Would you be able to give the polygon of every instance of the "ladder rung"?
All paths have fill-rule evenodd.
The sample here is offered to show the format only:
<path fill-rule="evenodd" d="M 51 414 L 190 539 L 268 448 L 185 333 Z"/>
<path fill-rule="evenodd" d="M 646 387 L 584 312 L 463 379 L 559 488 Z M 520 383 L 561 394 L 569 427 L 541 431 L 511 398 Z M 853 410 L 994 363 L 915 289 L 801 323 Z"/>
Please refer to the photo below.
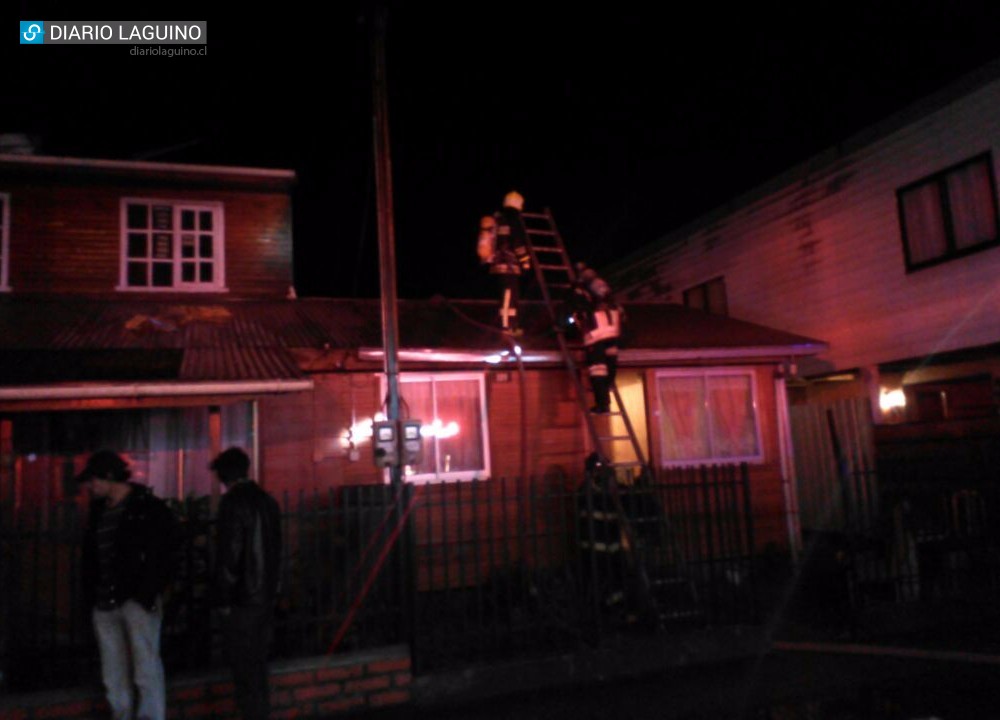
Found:
<path fill-rule="evenodd" d="M 538 268 L 542 270 L 556 270 L 567 271 L 569 270 L 569 266 L 561 264 L 557 265 L 553 264 L 545 264 L 539 263 Z"/>
<path fill-rule="evenodd" d="M 555 246 L 540 246 L 534 245 L 533 250 L 537 253 L 543 252 L 562 253 L 563 249 Z"/>
<path fill-rule="evenodd" d="M 522 211 L 521 215 L 525 218 L 536 219 L 548 219 L 548 215 L 544 213 L 530 212 L 526 211 Z"/>
<path fill-rule="evenodd" d="M 563 289 L 569 289 L 574 286 L 567 283 L 547 283 L 548 288 Z"/>
<path fill-rule="evenodd" d="M 630 440 L 632 436 L 628 435 L 614 435 L 610 436 L 599 436 L 599 440 L 609 440 L 613 441 Z"/>
<path fill-rule="evenodd" d="M 558 236 L 556 232 L 552 230 L 535 229 L 529 228 L 525 229 L 526 234 L 531 235 L 545 236 L 549 237 L 553 237 Z"/>

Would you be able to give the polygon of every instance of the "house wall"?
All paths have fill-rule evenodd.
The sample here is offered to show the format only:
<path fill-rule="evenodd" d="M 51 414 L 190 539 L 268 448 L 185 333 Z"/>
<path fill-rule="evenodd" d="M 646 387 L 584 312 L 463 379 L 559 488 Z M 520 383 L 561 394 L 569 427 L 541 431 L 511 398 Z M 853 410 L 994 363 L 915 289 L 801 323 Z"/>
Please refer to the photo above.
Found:
<path fill-rule="evenodd" d="M 996 81 L 855 152 L 819 158 L 812 167 L 779 184 L 746 206 L 697 223 L 675 234 L 676 243 L 618 275 L 617 285 L 628 298 L 681 301 L 684 289 L 724 274 L 730 315 L 829 342 L 830 351 L 820 357 L 821 364 L 803 364 L 804 370 L 839 370 L 997 342 L 1000 338 L 994 310 L 1000 294 L 995 278 L 1000 274 L 1000 249 L 996 247 L 907 274 L 895 190 L 990 149 L 993 153 L 994 175 L 1000 143 L 1000 81 Z M 643 266 L 654 266 L 655 272 L 642 276 Z"/>
<path fill-rule="evenodd" d="M 237 296 L 284 297 L 292 283 L 292 215 L 290 195 L 280 192 L 148 187 L 123 183 L 72 183 L 64 181 L 14 182 L 0 178 L 0 192 L 10 192 L 10 248 L 9 283 L 13 293 L 72 293 L 113 294 L 120 281 L 121 217 L 120 201 L 122 197 L 158 198 L 222 203 L 225 233 L 225 283 L 227 292 Z M 124 298 L 137 294 L 133 291 L 117 293 Z"/>
<path fill-rule="evenodd" d="M 329 374 L 315 377 L 315 392 L 267 397 L 260 401 L 260 434 L 262 453 L 262 481 L 268 490 L 279 495 L 347 485 L 381 483 L 383 474 L 373 466 L 370 441 L 359 444 L 356 461 L 341 440 L 351 423 L 371 417 L 379 409 L 381 386 L 378 372 Z M 521 385 L 517 371 L 488 371 L 486 385 L 491 451 L 491 477 L 533 477 L 537 483 L 558 493 L 580 475 L 587 450 L 586 432 L 566 372 L 561 369 L 531 370 L 525 371 L 526 473 L 521 473 Z M 785 485 L 782 473 L 773 365 L 752 366 L 757 389 L 757 400 L 763 460 L 749 465 L 757 549 L 770 545 L 786 550 L 789 545 Z M 477 509 L 464 513 L 448 512 L 447 539 L 458 544 L 472 537 L 471 523 L 477 517 L 485 527 L 484 513 L 492 513 L 498 533 L 505 524 L 502 515 L 506 508 L 508 521 L 517 520 L 513 497 L 501 497 L 500 488 L 450 500 L 439 498 L 441 492 L 457 494 L 454 484 L 444 489 L 417 489 L 437 506 L 462 502 Z M 441 527 L 440 512 L 435 508 L 416 515 L 419 537 L 427 536 L 420 527 Z M 647 413 L 653 462 L 660 464 L 659 437 L 653 413 Z M 644 369 L 648 408 L 655 408 L 655 369 Z"/>
<path fill-rule="evenodd" d="M 789 550 L 789 536 L 785 481 L 783 477 L 778 423 L 774 365 L 751 367 L 754 377 L 761 445 L 763 453 L 762 461 L 749 464 L 752 512 L 754 523 L 755 543 L 758 551 L 770 546 L 785 551 Z M 649 423 L 653 462 L 658 466 L 662 465 L 662 438 L 659 432 L 655 417 L 657 403 L 655 378 L 657 370 L 649 369 L 646 375 L 646 387 Z"/>

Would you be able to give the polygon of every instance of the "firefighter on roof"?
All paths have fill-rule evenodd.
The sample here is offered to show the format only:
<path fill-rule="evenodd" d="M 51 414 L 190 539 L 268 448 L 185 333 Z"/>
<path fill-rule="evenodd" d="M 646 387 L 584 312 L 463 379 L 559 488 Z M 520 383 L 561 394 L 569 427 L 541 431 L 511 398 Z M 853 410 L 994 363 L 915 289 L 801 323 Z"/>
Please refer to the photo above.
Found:
<path fill-rule="evenodd" d="M 609 285 L 592 269 L 580 262 L 577 266 L 577 281 L 573 295 L 574 313 L 583 337 L 587 368 L 594 396 L 594 405 L 591 409 L 591 413 L 602 414 L 610 413 L 610 391 L 616 375 L 623 311 L 613 300 Z"/>
<path fill-rule="evenodd" d="M 514 335 L 521 334 L 518 321 L 518 312 L 520 275 L 531 267 L 526 245 L 526 234 L 520 212 L 523 207 L 523 198 L 516 192 L 511 191 L 504 199 L 504 207 L 494 215 L 481 217 L 477 249 L 481 263 L 489 266 L 489 273 L 497 276 L 500 282 L 501 304 L 498 312 L 502 329 Z"/>

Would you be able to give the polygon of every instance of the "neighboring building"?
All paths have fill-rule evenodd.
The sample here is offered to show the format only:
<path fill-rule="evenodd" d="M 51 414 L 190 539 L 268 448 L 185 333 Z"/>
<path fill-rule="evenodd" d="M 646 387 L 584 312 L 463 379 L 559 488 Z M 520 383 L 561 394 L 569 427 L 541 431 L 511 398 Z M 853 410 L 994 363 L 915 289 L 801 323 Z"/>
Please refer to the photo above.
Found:
<path fill-rule="evenodd" d="M 0 492 L 8 508 L 26 509 L 59 501 L 72 493 L 70 480 L 91 450 L 106 445 L 127 453 L 144 481 L 165 497 L 212 494 L 207 464 L 214 452 L 233 443 L 250 449 L 255 473 L 269 490 L 294 502 L 300 492 L 385 482 L 372 460 L 369 423 L 383 405 L 380 315 L 376 300 L 291 299 L 291 172 L 0 156 L 0 189 L 4 199 L 4 264 L 9 281 L 0 297 Z M 826 348 L 817 340 L 674 306 L 642 303 L 628 306 L 627 345 L 621 356 L 620 387 L 643 442 L 657 467 L 747 461 L 750 465 L 757 542 L 785 548 L 796 539 L 784 378 L 789 365 Z M 521 373 L 500 336 L 483 327 L 496 313 L 493 302 L 400 301 L 403 410 L 424 422 L 424 462 L 405 471 L 410 482 L 520 476 L 557 484 L 579 476 L 587 449 L 584 422 L 541 306 L 527 302 Z"/>
<path fill-rule="evenodd" d="M 1000 66 L 993 67 L 816 157 L 750 193 L 672 233 L 617 264 L 611 273 L 620 292 L 629 299 L 672 301 L 827 340 L 830 350 L 799 368 L 805 377 L 856 374 L 858 391 L 871 395 L 878 408 L 879 391 L 906 390 L 906 418 L 923 419 L 979 414 L 995 408 L 991 382 L 969 384 L 969 377 L 997 375 L 995 344 L 1000 343 L 1000 324 L 996 322 L 997 282 L 1000 266 L 995 155 L 1000 146 Z M 919 387 L 934 382 L 933 393 Z"/>
<path fill-rule="evenodd" d="M 676 302 L 828 341 L 830 350 L 800 363 L 792 401 L 819 405 L 855 399 L 855 407 L 868 407 L 876 423 L 875 438 L 883 453 L 893 442 L 961 435 L 997 436 L 997 381 L 1000 376 L 1000 324 L 997 319 L 1000 236 L 998 232 L 997 157 L 1000 150 L 1000 64 L 993 64 L 950 88 L 828 150 L 626 258 L 609 271 L 612 281 L 628 299 Z M 872 433 L 853 421 L 859 437 Z M 816 428 L 825 435 L 826 418 Z"/>

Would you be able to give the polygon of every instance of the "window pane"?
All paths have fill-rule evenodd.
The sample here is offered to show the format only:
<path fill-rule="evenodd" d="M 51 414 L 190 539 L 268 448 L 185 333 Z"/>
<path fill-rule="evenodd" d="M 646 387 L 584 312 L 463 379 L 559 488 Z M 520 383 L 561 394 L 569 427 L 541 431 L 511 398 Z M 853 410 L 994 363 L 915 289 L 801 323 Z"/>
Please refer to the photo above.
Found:
<path fill-rule="evenodd" d="M 148 220 L 148 205 L 130 204 L 127 207 L 127 225 L 129 229 L 144 229 L 149 227 Z"/>
<path fill-rule="evenodd" d="M 153 258 L 160 259 L 169 259 L 173 257 L 173 237 L 169 234 L 164 234 L 160 233 L 153 236 Z"/>
<path fill-rule="evenodd" d="M 131 287 L 144 287 L 148 285 L 147 270 L 148 266 L 146 263 L 130 262 L 127 266 L 127 285 Z"/>
<path fill-rule="evenodd" d="M 919 264 L 944 255 L 947 248 L 945 231 L 939 191 L 937 183 L 928 183 L 911 190 L 902 195 L 903 212 L 910 264 Z"/>
<path fill-rule="evenodd" d="M 724 278 L 718 278 L 706 284 L 707 304 L 707 308 L 711 313 L 721 315 L 728 315 L 726 288 Z"/>
<path fill-rule="evenodd" d="M 173 230 L 173 207 L 169 205 L 155 205 L 152 210 L 152 228 L 159 230 Z"/>
<path fill-rule="evenodd" d="M 152 281 L 153 287 L 169 287 L 173 285 L 173 268 L 172 264 L 166 263 L 153 263 Z"/>
<path fill-rule="evenodd" d="M 134 258 L 147 258 L 147 236 L 144 234 L 129 233 L 128 238 L 128 242 L 127 257 Z"/>
<path fill-rule="evenodd" d="M 710 456 L 705 398 L 704 379 L 700 377 L 680 377 L 666 376 L 658 378 L 658 389 L 660 404 L 664 459 L 670 461 L 706 458 Z"/>
<path fill-rule="evenodd" d="M 210 211 L 200 211 L 199 216 L 199 229 L 205 231 L 211 231 L 213 228 L 213 213 Z"/>
<path fill-rule="evenodd" d="M 750 375 L 734 375 L 732 376 L 707 376 L 707 382 L 713 457 L 720 458 L 729 458 L 755 456 L 758 452 L 751 382 Z"/>
<path fill-rule="evenodd" d="M 194 282 L 195 278 L 195 263 L 191 262 L 185 262 L 181 264 L 182 276 L 182 282 Z"/>
<path fill-rule="evenodd" d="M 421 420 L 424 426 L 430 426 L 433 420 L 432 383 L 428 380 L 412 382 L 406 381 L 401 383 L 400 390 L 409 418 Z M 434 437 L 423 437 L 423 455 L 422 462 L 417 466 L 408 469 L 408 474 L 418 474 L 435 473 L 436 459 Z"/>
<path fill-rule="evenodd" d="M 181 230 L 195 230 L 195 211 L 191 210 L 181 210 Z"/>
<path fill-rule="evenodd" d="M 213 265 L 210 263 L 200 263 L 199 281 L 205 283 L 211 283 L 213 280 Z"/>
<path fill-rule="evenodd" d="M 481 406 L 479 392 L 480 386 L 478 380 L 439 380 L 434 384 L 438 411 L 435 426 L 438 436 L 439 472 L 476 471 L 484 468 Z"/>
<path fill-rule="evenodd" d="M 182 249 L 181 258 L 191 258 L 195 257 L 195 246 L 194 235 L 187 234 L 182 236 L 181 241 L 181 251 Z"/>
<path fill-rule="evenodd" d="M 203 258 L 213 258 L 213 239 L 211 235 L 203 235 L 205 234 L 199 236 L 199 256 Z"/>
<path fill-rule="evenodd" d="M 956 248 L 963 249 L 996 240 L 996 210 L 992 192 L 988 165 L 985 160 L 973 164 L 949 174 L 947 181 L 948 195 L 952 218 Z"/>

